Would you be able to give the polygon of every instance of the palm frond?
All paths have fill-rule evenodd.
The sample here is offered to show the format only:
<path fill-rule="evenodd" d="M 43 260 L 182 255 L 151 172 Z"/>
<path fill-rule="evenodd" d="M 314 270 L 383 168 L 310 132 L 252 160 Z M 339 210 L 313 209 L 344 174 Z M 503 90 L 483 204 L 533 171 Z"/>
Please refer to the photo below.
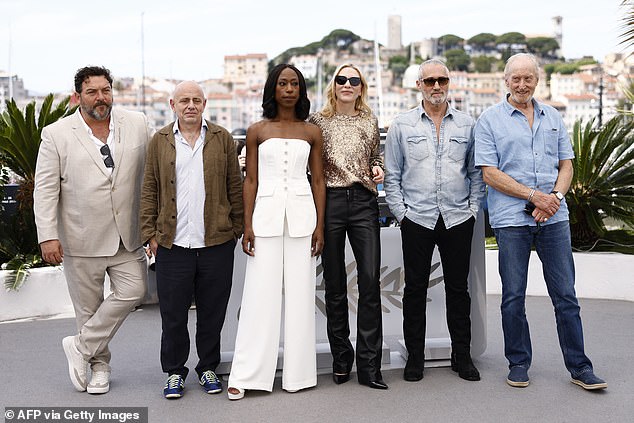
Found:
<path fill-rule="evenodd" d="M 29 275 L 29 270 L 42 262 L 41 257 L 32 255 L 23 256 L 22 255 L 14 257 L 14 258 L 5 264 L 5 270 L 11 271 L 5 274 L 4 285 L 7 291 L 18 291 L 23 285 Z"/>
<path fill-rule="evenodd" d="M 575 156 L 573 163 L 574 174 L 567 197 L 573 242 L 577 244 L 592 242 L 605 233 L 604 219 L 610 216 L 634 228 L 634 121 L 623 116 L 616 116 L 597 129 L 593 120 L 584 124 L 580 121 L 575 122 L 572 134 L 572 143 Z"/>
<path fill-rule="evenodd" d="M 40 256 L 32 205 L 32 196 L 33 184 L 42 131 L 44 127 L 74 112 L 76 108 L 68 109 L 69 96 L 53 107 L 54 96 L 50 94 L 44 99 L 38 115 L 35 101 L 30 102 L 22 111 L 12 99 L 6 101 L 6 110 L 0 116 L 0 158 L 3 166 L 7 167 L 22 179 L 18 192 L 18 211 L 10 222 L 0 221 L 0 257 L 2 261 L 9 260 L 6 264 L 6 268 L 11 270 L 4 282 L 8 289 L 19 289 L 27 278 L 29 269 L 43 264 Z"/>
<path fill-rule="evenodd" d="M 621 7 L 625 9 L 625 13 L 621 21 L 621 30 L 624 31 L 620 34 L 619 38 L 621 38 L 620 44 L 624 45 L 626 49 L 634 46 L 634 2 L 631 0 L 623 0 L 621 3 Z"/>

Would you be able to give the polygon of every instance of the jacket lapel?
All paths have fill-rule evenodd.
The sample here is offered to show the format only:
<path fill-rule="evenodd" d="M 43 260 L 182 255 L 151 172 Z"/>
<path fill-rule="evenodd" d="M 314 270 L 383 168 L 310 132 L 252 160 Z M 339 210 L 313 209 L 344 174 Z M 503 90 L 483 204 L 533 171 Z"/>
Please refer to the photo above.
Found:
<path fill-rule="evenodd" d="M 117 113 L 113 108 L 112 112 L 111 117 L 114 121 L 114 142 L 116 146 L 115 149 L 115 166 L 112 174 L 112 178 L 113 182 L 115 181 L 119 172 L 123 156 L 126 152 L 126 143 L 124 139 L 124 127 L 125 129 L 124 121 L 125 115 Z"/>
<path fill-rule="evenodd" d="M 78 108 L 73 118 L 72 129 L 74 134 L 80 144 L 87 152 L 95 164 L 104 175 L 110 178 L 111 176 L 104 163 L 101 155 L 94 144 L 85 128 L 84 124 L 79 115 L 80 112 Z"/>

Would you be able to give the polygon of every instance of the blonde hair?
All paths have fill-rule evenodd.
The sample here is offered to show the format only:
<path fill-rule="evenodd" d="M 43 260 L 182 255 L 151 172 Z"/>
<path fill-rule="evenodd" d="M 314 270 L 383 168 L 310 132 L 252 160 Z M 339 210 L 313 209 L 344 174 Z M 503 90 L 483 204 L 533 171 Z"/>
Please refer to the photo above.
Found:
<path fill-rule="evenodd" d="M 361 92 L 355 103 L 355 110 L 369 114 L 373 113 L 367 103 L 367 96 L 368 88 L 366 80 L 360 70 L 354 64 L 343 64 L 338 67 L 326 88 L 326 94 L 327 100 L 323 108 L 320 113 L 325 117 L 332 117 L 336 112 L 336 104 L 337 100 L 335 91 L 336 87 L 335 79 L 344 68 L 353 68 L 358 74 L 361 80 Z"/>

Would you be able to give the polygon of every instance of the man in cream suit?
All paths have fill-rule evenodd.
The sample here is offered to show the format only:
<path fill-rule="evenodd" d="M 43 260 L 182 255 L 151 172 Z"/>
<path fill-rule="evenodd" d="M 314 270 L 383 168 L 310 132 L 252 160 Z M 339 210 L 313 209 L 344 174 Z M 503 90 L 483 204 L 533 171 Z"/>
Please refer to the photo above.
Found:
<path fill-rule="evenodd" d="M 36 168 L 34 199 L 34 211 L 43 260 L 53 264 L 63 264 L 69 291 L 75 310 L 78 334 L 64 338 L 62 344 L 67 358 L 71 381 L 77 390 L 95 394 L 109 392 L 110 364 L 109 342 L 127 316 L 145 295 L 147 275 L 146 260 L 141 243 L 138 215 L 142 177 L 147 144 L 151 135 L 145 115 L 139 113 L 113 109 L 112 80 L 109 70 L 102 67 L 83 67 L 75 74 L 75 92 L 80 104 L 76 113 L 44 128 Z M 111 294 L 104 300 L 104 281 L 106 272 L 110 278 Z M 88 364 L 93 374 L 88 382 Z"/>

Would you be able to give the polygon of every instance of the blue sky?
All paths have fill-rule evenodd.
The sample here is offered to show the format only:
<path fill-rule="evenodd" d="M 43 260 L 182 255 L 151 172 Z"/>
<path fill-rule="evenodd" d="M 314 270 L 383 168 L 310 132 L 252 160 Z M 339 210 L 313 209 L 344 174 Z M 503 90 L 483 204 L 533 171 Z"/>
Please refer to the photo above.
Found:
<path fill-rule="evenodd" d="M 0 71 L 10 68 L 23 79 L 27 89 L 38 92 L 66 92 L 72 88 L 72 78 L 77 68 L 89 64 L 100 64 L 110 68 L 115 76 L 141 76 L 141 14 L 144 13 L 145 65 L 146 75 L 198 80 L 222 76 L 224 55 L 266 53 L 271 58 L 288 48 L 303 45 L 320 39 L 334 29 L 345 28 L 365 38 L 387 43 L 387 15 L 401 14 L 403 43 L 451 33 L 467 38 L 481 32 L 501 33 L 516 31 L 528 34 L 548 34 L 552 32 L 551 16 L 563 15 L 563 53 L 568 58 L 591 55 L 601 60 L 606 53 L 623 50 L 618 44 L 620 19 L 623 14 L 619 0 L 548 0 L 502 1 L 496 0 L 392 1 L 378 0 L 354 1 L 332 0 L 308 1 L 184 0 L 180 2 L 160 0 L 147 1 L 121 0 L 94 2 L 71 0 L 0 0 Z"/>

